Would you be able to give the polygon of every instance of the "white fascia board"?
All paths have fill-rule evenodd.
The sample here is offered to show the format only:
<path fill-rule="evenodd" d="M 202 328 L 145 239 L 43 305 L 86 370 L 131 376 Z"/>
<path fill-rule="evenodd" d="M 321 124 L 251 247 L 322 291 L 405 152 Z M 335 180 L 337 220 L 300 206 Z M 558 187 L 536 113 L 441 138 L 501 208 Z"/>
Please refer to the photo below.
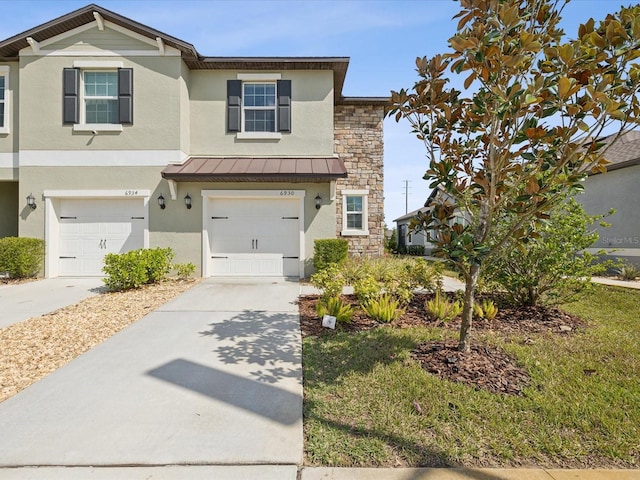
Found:
<path fill-rule="evenodd" d="M 0 152 L 0 168 L 19 168 L 19 154 L 16 152 L 7 152 L 9 153 Z"/>
<path fill-rule="evenodd" d="M 82 51 L 62 50 L 41 50 L 38 56 L 59 57 L 144 57 L 167 56 L 180 56 L 180 52 L 170 47 L 166 47 L 164 55 L 161 55 L 159 51 L 155 50 L 127 50 L 109 51 L 105 50 L 99 51 L 92 51 L 86 50 Z M 35 56 L 32 51 L 26 52 L 20 51 L 20 56 Z"/>
<path fill-rule="evenodd" d="M 74 60 L 73 65 L 76 68 L 99 68 L 108 69 L 119 68 L 123 68 L 123 61 L 98 60 Z"/>
<path fill-rule="evenodd" d="M 275 189 L 273 190 L 202 190 L 200 194 L 204 197 L 215 198 L 273 198 L 275 197 L 284 199 L 291 198 L 303 198 L 307 195 L 305 190 L 279 189 Z"/>
<path fill-rule="evenodd" d="M 46 198 L 147 198 L 151 196 L 151 191 L 147 189 L 110 190 L 105 190 L 94 189 L 90 190 L 44 190 L 43 195 Z"/>
<path fill-rule="evenodd" d="M 237 73 L 237 80 L 250 81 L 271 81 L 280 80 L 282 76 L 280 73 Z"/>
<path fill-rule="evenodd" d="M 133 166 L 137 167 L 152 166 L 166 166 L 173 163 L 180 163 L 184 161 L 185 153 L 179 150 L 89 150 L 67 151 L 57 150 L 53 151 L 41 150 L 20 150 L 19 155 L 19 167 L 26 167 L 117 167 Z"/>

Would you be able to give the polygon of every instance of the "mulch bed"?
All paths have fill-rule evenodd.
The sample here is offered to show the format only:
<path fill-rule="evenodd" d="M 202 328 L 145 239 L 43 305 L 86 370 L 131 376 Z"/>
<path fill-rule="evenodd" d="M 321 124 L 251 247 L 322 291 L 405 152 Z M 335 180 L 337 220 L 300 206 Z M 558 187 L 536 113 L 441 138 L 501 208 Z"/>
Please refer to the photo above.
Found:
<path fill-rule="evenodd" d="M 526 371 L 518 367 L 513 359 L 497 347 L 491 347 L 484 345 L 473 345 L 470 352 L 458 352 L 456 343 L 448 342 L 429 342 L 418 346 L 412 353 L 413 358 L 420 362 L 425 370 L 446 379 L 467 384 L 496 393 L 519 395 L 529 382 L 529 377 Z M 501 306 L 497 316 L 492 320 L 474 319 L 473 330 L 478 331 L 496 332 L 508 336 L 517 335 L 523 337 L 525 343 L 533 342 L 529 335 L 548 333 L 562 335 L 568 335 L 585 328 L 586 324 L 582 319 L 558 309 L 539 306 L 533 307 L 519 307 Z M 324 336 L 333 335 L 338 331 L 355 333 L 380 327 L 382 325 L 370 318 L 360 309 L 356 309 L 351 323 L 337 326 L 337 330 L 323 328 L 315 310 L 315 306 L 319 297 L 315 295 L 301 296 L 299 300 L 301 336 Z M 458 332 L 461 320 L 458 318 L 444 325 L 427 318 L 424 309 L 424 302 L 434 296 L 431 294 L 417 294 L 408 306 L 404 315 L 389 326 L 393 328 L 405 328 L 419 326 L 441 326 Z M 357 299 L 354 295 L 344 295 L 343 299 L 350 303 L 356 308 L 358 304 Z"/>

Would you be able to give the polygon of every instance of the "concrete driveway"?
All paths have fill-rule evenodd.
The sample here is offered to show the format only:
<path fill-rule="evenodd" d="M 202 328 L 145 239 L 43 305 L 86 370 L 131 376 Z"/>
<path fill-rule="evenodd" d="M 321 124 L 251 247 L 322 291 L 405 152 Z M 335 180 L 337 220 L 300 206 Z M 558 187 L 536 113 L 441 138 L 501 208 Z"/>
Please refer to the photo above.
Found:
<path fill-rule="evenodd" d="M 274 478 L 295 478 L 296 468 L 303 456 L 301 347 L 296 300 L 299 293 L 298 283 L 281 280 L 240 280 L 219 282 L 210 279 L 201 283 L 70 363 L 0 405 L 0 467 L 59 466 L 276 465 L 286 469 L 274 471 Z M 65 469 L 60 477 L 54 476 L 60 469 L 0 468 L 1 478 L 67 478 L 71 470 Z M 233 478 L 240 473 L 236 468 L 232 476 L 219 475 L 215 478 Z"/>
<path fill-rule="evenodd" d="M 0 285 L 0 328 L 54 311 L 63 307 L 74 304 L 88 297 L 99 293 L 105 285 L 100 278 L 53 278 L 51 279 L 43 279 L 16 285 Z"/>

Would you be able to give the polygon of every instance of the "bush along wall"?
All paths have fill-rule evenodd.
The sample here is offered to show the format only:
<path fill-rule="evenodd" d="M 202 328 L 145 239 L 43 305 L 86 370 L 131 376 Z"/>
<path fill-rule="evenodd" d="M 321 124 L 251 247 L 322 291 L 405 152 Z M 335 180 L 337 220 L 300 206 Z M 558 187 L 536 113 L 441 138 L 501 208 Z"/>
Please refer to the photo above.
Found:
<path fill-rule="evenodd" d="M 347 239 L 337 239 L 318 239 L 314 241 L 314 259 L 313 263 L 316 271 L 321 271 L 331 264 L 336 264 L 340 265 L 344 263 L 347 258 L 349 245 Z"/>
<path fill-rule="evenodd" d="M 24 278 L 35 277 L 42 269 L 45 250 L 45 244 L 44 240 L 36 238 L 20 237 L 5 237 L 0 239 L 0 274 L 8 276 L 10 278 Z"/>

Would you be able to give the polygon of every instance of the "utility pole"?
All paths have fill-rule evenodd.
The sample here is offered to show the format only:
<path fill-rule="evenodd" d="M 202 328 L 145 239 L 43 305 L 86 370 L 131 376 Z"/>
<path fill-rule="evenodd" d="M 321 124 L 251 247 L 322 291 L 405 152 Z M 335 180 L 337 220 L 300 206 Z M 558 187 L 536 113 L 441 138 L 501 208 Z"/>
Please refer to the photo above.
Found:
<path fill-rule="evenodd" d="M 405 200 L 405 214 L 408 213 L 408 202 L 409 186 L 410 180 L 404 180 Z"/>

